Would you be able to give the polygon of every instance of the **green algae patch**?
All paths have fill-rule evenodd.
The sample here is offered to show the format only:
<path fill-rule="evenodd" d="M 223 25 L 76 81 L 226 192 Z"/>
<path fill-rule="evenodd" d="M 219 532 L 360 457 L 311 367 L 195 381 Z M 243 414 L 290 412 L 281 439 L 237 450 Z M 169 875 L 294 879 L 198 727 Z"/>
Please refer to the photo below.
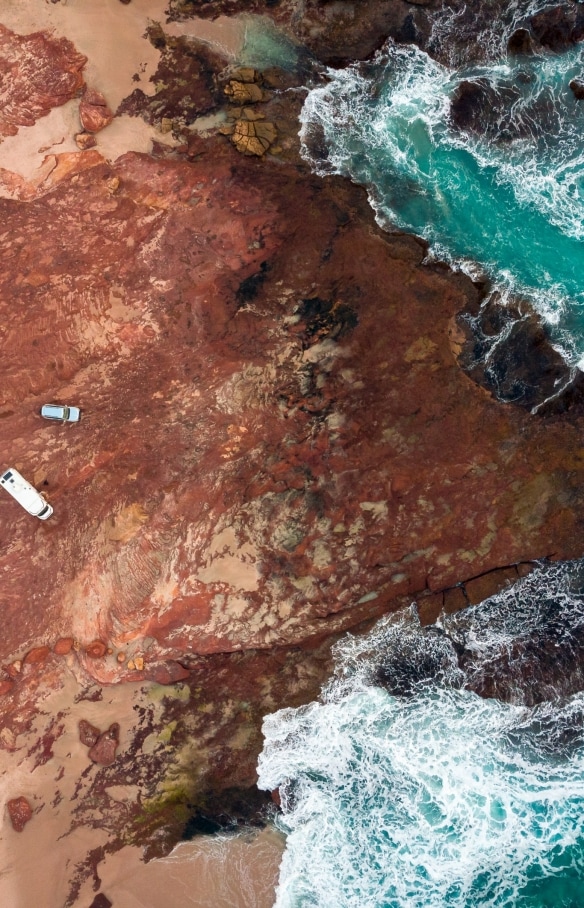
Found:
<path fill-rule="evenodd" d="M 176 700 L 184 703 L 188 702 L 191 696 L 191 692 L 187 684 L 180 683 L 172 685 L 165 685 L 153 684 L 149 690 L 148 695 L 151 700 L 156 703 L 160 703 L 166 699 Z"/>

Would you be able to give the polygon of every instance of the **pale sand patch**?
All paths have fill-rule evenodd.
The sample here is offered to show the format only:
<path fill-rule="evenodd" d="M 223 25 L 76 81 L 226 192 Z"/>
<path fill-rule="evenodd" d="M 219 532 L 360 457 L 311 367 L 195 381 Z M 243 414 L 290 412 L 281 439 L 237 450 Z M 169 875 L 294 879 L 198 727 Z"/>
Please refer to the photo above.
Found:
<path fill-rule="evenodd" d="M 48 3 L 44 0 L 2 0 L 0 19 L 3 25 L 20 34 L 26 34 L 42 30 L 52 30 L 57 37 L 66 37 L 74 44 L 77 50 L 88 58 L 84 72 L 87 83 L 104 94 L 113 110 L 138 84 L 146 94 L 152 94 L 155 88 L 149 81 L 156 71 L 160 56 L 159 52 L 145 37 L 146 28 L 153 22 L 165 23 L 167 0 L 142 0 L 125 5 L 116 0 L 100 0 L 94 3 L 83 0 L 64 0 L 58 3 Z M 137 73 L 141 81 L 135 84 L 133 76 Z"/>
<path fill-rule="evenodd" d="M 62 688 L 45 694 L 38 692 L 40 713 L 36 721 L 36 731 L 5 743 L 15 750 L 0 750 L 0 905 L 12 908 L 62 908 L 68 893 L 69 883 L 78 862 L 84 860 L 89 850 L 105 843 L 108 837 L 105 831 L 83 827 L 69 833 L 76 803 L 75 794 L 83 773 L 90 772 L 81 790 L 88 786 L 98 769 L 88 758 L 88 748 L 79 742 L 78 722 L 82 717 L 104 731 L 115 720 L 121 725 L 120 750 L 127 749 L 131 742 L 131 730 L 135 719 L 134 704 L 140 701 L 141 691 L 151 686 L 128 684 L 104 689 L 102 701 L 74 703 L 80 687 L 73 674 L 65 671 Z M 31 746 L 47 726 L 49 718 L 63 714 L 64 732 L 53 742 L 53 758 L 35 768 L 35 755 L 30 753 Z M 6 801 L 19 796 L 26 796 L 33 810 L 33 817 L 20 833 L 14 831 L 8 817 Z"/>
<path fill-rule="evenodd" d="M 110 899 L 116 908 L 169 908 L 183 905 L 192 908 L 273 908 L 280 864 L 284 848 L 284 839 L 277 831 L 269 827 L 257 833 L 225 837 L 199 838 L 179 844 L 168 857 L 143 863 L 140 849 L 128 847 L 106 858 L 99 868 L 99 875 L 102 881 L 100 891 Z M 90 904 L 94 894 L 89 881 L 80 893 L 79 905 Z"/>
<path fill-rule="evenodd" d="M 88 60 L 84 70 L 85 81 L 90 87 L 102 92 L 113 112 L 137 86 L 149 97 L 155 92 L 155 84 L 150 81 L 158 67 L 160 53 L 146 37 L 146 29 L 153 23 L 159 23 L 172 36 L 187 35 L 211 46 L 228 61 L 235 59 L 243 44 L 246 26 L 240 21 L 222 17 L 212 22 L 196 19 L 178 23 L 166 23 L 167 0 L 139 0 L 127 5 L 115 0 L 61 0 L 60 4 L 42 0 L 1 0 L 0 23 L 19 34 L 28 34 L 41 30 L 51 32 L 57 37 L 67 37 Z M 81 129 L 78 113 L 78 100 L 73 100 L 40 119 L 33 127 L 22 127 L 16 136 L 6 137 L 0 146 L 0 167 L 18 174 L 35 185 L 42 181 L 42 168 L 46 155 L 77 151 L 74 137 Z M 170 134 L 163 134 L 138 117 L 120 116 L 97 135 L 98 151 L 110 162 L 128 151 L 150 153 L 153 140 L 170 145 L 177 144 Z M 3 186 L 0 190 L 0 197 L 12 197 L 19 194 Z"/>
<path fill-rule="evenodd" d="M 226 583 L 237 589 L 252 591 L 257 589 L 259 578 L 257 568 L 258 553 L 255 547 L 250 543 L 240 544 L 232 527 L 226 527 L 212 538 L 207 551 L 208 561 L 207 565 L 196 573 L 196 579 L 205 584 L 218 583 Z"/>
<path fill-rule="evenodd" d="M 194 18 L 186 21 L 168 23 L 163 29 L 172 36 L 189 36 L 210 46 L 219 53 L 233 60 L 238 56 L 245 39 L 245 25 L 242 21 L 228 17 L 221 16 L 212 21 Z"/>
<path fill-rule="evenodd" d="M 130 746 L 136 705 L 145 703 L 156 711 L 162 708 L 155 684 L 125 684 L 103 688 L 103 700 L 73 702 L 81 689 L 73 674 L 65 669 L 62 688 L 40 696 L 42 713 L 38 718 L 36 732 L 15 739 L 3 735 L 0 758 L 0 905 L 12 908 L 63 908 L 77 864 L 85 859 L 89 850 L 106 844 L 108 831 L 80 826 L 70 833 L 73 812 L 78 803 L 77 786 L 81 784 L 81 798 L 99 769 L 88 761 L 87 748 L 79 742 L 78 722 L 82 717 L 103 730 L 114 720 L 121 725 L 120 752 Z M 98 868 L 102 890 L 117 908 L 169 908 L 180 904 L 210 908 L 272 908 L 285 839 L 271 827 L 259 832 L 219 838 L 199 838 L 178 845 L 168 857 L 144 863 L 142 848 L 128 846 L 107 858 Z M 53 716 L 61 715 L 64 731 L 53 744 L 53 757 L 35 769 L 31 746 Z M 14 831 L 7 816 L 6 800 L 25 795 L 33 809 L 33 816 L 21 833 Z M 105 790 L 114 803 L 138 802 L 141 793 L 138 784 L 111 785 Z M 95 896 L 91 877 L 83 885 L 75 904 L 87 908 Z"/>

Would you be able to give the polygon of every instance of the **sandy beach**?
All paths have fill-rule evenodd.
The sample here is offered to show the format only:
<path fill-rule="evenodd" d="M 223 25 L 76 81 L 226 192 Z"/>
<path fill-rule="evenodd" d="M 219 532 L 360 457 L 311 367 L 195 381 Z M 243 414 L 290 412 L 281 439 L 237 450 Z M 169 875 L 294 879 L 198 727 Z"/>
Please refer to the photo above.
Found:
<path fill-rule="evenodd" d="M 120 814 L 122 829 L 125 810 L 140 802 L 142 794 L 139 784 L 111 785 L 105 789 L 106 800 L 98 799 L 91 824 L 80 822 L 76 812 L 79 797 L 90 791 L 99 768 L 88 759 L 87 749 L 79 740 L 78 723 L 81 718 L 102 729 L 114 719 L 121 725 L 120 752 L 129 747 L 135 728 L 135 710 L 147 702 L 158 714 L 162 709 L 161 690 L 157 685 L 123 684 L 104 688 L 101 700 L 79 699 L 84 679 L 75 676 L 73 657 L 69 657 L 71 671 L 65 671 L 60 689 L 38 693 L 42 714 L 28 735 L 11 738 L 4 733 L 0 750 L 0 807 L 4 819 L 0 830 L 0 904 L 14 908 L 61 908 L 68 903 L 71 883 L 90 851 L 98 851 L 107 844 L 110 834 L 105 822 L 99 823 L 100 811 L 108 804 Z M 178 845 L 168 857 L 145 862 L 142 848 L 126 846 L 98 863 L 100 889 L 117 908 L 162 908 L 182 904 L 220 908 L 271 908 L 283 846 L 283 836 L 271 828 L 233 836 L 201 837 Z M 7 800 L 25 795 L 34 814 L 21 833 L 12 828 L 6 807 Z M 89 905 L 95 894 L 94 877 L 79 876 L 80 888 L 75 904 Z M 60 726 L 48 759 L 39 758 L 38 747 L 30 746 L 32 741 L 47 741 L 47 729 L 54 729 L 55 720 Z M 151 744 L 144 742 L 144 749 L 154 746 L 156 735 Z"/>

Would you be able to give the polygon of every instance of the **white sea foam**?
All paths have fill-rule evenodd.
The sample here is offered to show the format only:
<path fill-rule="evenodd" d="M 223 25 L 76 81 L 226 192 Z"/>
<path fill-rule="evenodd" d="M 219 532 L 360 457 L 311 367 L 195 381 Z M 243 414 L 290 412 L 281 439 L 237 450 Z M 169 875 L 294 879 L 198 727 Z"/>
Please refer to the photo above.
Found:
<path fill-rule="evenodd" d="M 281 790 L 283 807 L 282 825 L 288 836 L 276 902 L 277 908 L 350 908 L 456 908 L 576 905 L 584 873 L 584 748 L 582 742 L 583 695 L 579 693 L 532 708 L 479 698 L 461 683 L 460 673 L 450 667 L 437 682 L 422 680 L 405 696 L 395 696 L 371 683 L 381 664 L 391 664 L 397 674 L 404 665 L 407 676 L 427 645 L 444 653 L 447 639 L 419 628 L 413 613 L 401 620 L 385 619 L 365 638 L 349 638 L 337 648 L 337 672 L 320 701 L 298 710 L 284 710 L 265 719 L 265 746 L 259 762 L 259 787 Z M 551 598 L 570 635 L 570 604 L 578 626 L 582 624 L 581 565 L 539 570 L 512 592 L 449 622 L 453 635 L 472 632 L 472 646 L 486 657 L 528 629 L 544 631 L 550 626 Z M 547 902 L 542 894 L 552 880 L 555 901 Z M 545 590 L 547 606 L 536 602 Z"/>
<path fill-rule="evenodd" d="M 578 104 L 568 86 L 570 79 L 584 70 L 584 51 L 580 46 L 562 55 L 541 56 L 518 63 L 505 62 L 453 72 L 416 48 L 388 44 L 371 62 L 329 72 L 330 82 L 309 93 L 301 115 L 302 153 L 319 174 L 341 173 L 366 186 L 379 224 L 420 234 L 429 242 L 431 254 L 473 274 L 477 262 L 504 295 L 527 297 L 555 331 L 555 341 L 573 363 L 580 362 L 584 348 L 584 293 L 581 280 L 584 258 L 584 157 L 580 143 L 584 125 L 584 105 Z M 454 128 L 450 120 L 450 101 L 463 81 L 478 81 L 502 99 L 500 110 L 485 127 L 485 135 Z"/>
<path fill-rule="evenodd" d="M 479 59 L 489 62 L 496 62 L 505 57 L 509 36 L 517 29 L 526 27 L 531 17 L 547 9 L 557 8 L 559 0 L 510 0 L 502 11 L 500 0 L 481 0 L 480 4 L 462 0 L 444 0 L 440 8 L 433 13 L 431 35 L 429 45 L 431 52 L 453 67 L 460 67 Z"/>

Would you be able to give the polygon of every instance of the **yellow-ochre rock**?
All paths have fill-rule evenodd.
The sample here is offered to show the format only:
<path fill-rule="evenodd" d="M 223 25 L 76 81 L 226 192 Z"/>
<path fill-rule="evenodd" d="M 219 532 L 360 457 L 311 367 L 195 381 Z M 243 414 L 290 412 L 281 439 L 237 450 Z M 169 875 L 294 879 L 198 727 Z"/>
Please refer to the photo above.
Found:
<path fill-rule="evenodd" d="M 277 137 L 277 131 L 273 123 L 266 121 L 251 121 L 242 118 L 235 123 L 231 139 L 236 148 L 243 154 L 261 156 L 268 150 Z"/>
<path fill-rule="evenodd" d="M 230 80 L 224 89 L 225 94 L 236 104 L 244 104 L 255 103 L 264 100 L 264 93 L 259 85 L 255 83 L 246 83 L 234 80 Z"/>

